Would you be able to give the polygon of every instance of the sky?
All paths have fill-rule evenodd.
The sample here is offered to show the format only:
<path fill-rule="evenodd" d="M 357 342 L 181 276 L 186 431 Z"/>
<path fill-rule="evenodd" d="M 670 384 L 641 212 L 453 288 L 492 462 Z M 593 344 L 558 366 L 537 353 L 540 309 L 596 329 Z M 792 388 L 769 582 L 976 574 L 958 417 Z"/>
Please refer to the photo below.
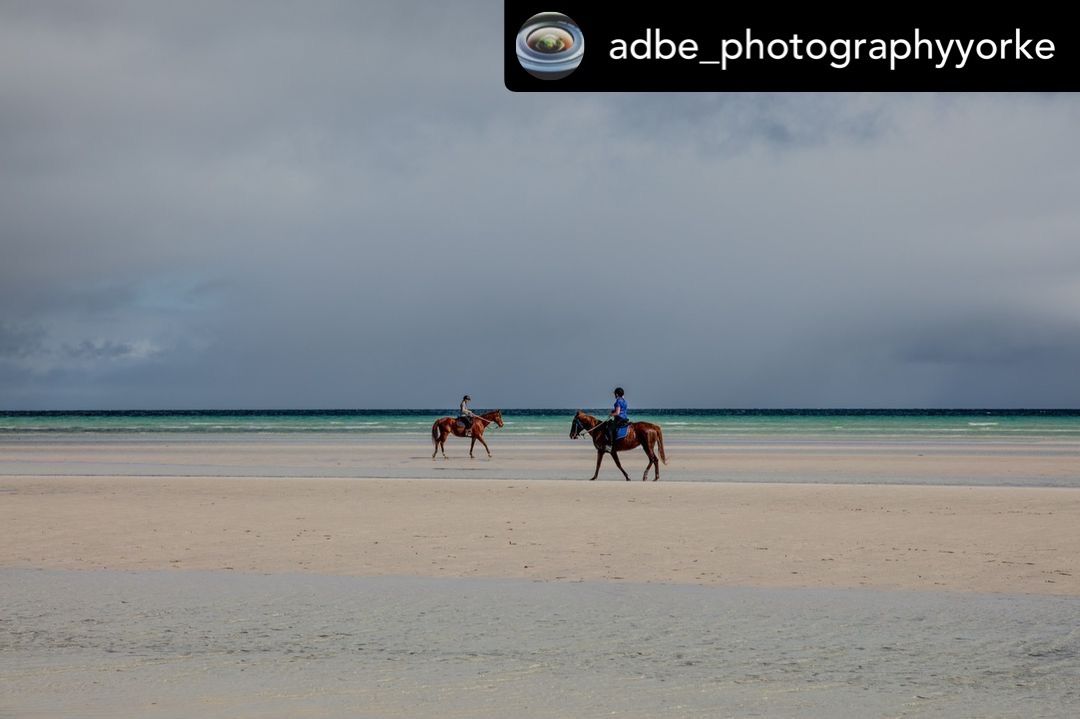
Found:
<path fill-rule="evenodd" d="M 1071 94 L 514 94 L 502 86 L 501 2 L 35 2 L 0 3 L 0 409 L 247 408 L 451 408 L 467 392 L 477 408 L 603 406 L 618 383 L 637 407 L 1080 407 L 1080 96 Z"/>

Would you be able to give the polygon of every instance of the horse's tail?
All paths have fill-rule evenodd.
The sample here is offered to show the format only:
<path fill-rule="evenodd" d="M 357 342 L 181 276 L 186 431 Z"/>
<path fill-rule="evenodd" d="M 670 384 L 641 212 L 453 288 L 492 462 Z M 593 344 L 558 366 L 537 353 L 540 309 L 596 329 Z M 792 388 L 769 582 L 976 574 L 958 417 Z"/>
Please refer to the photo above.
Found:
<path fill-rule="evenodd" d="M 437 444 L 440 432 L 439 431 L 439 420 L 433 423 L 432 430 L 432 440 L 434 444 Z"/>
<path fill-rule="evenodd" d="M 664 464 L 667 465 L 667 461 L 664 449 L 662 429 L 657 425 L 657 440 L 658 444 L 659 454 Z"/>

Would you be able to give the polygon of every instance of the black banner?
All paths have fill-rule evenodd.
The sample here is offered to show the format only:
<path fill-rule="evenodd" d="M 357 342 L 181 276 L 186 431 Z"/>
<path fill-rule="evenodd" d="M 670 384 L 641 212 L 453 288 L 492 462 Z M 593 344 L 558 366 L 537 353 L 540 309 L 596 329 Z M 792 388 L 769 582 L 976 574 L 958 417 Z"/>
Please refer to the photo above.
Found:
<path fill-rule="evenodd" d="M 1063 5 L 1003 5 L 1001 10 L 944 8 L 940 5 L 898 4 L 874 6 L 862 15 L 857 9 L 833 7 L 786 9 L 761 3 L 746 5 L 693 2 L 626 2 L 505 0 L 504 76 L 507 89 L 519 91 L 1080 91 L 1080 30 L 1064 20 Z"/>

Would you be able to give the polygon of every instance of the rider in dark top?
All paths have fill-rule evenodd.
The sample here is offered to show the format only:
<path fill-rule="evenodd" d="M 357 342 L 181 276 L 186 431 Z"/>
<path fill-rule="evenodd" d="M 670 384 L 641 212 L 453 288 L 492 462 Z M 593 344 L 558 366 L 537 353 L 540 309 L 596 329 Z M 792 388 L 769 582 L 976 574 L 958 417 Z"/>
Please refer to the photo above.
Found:
<path fill-rule="evenodd" d="M 608 442 L 612 452 L 615 453 L 615 446 L 619 429 L 629 423 L 627 412 L 628 406 L 624 396 L 624 390 L 620 387 L 616 387 L 614 391 L 615 401 L 611 412 L 607 421 L 607 430 Z"/>

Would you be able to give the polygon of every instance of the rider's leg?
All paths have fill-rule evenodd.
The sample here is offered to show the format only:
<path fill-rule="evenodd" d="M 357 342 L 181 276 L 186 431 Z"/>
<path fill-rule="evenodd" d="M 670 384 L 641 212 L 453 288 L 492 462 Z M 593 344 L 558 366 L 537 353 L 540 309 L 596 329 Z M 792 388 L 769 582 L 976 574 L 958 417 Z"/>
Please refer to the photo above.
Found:
<path fill-rule="evenodd" d="M 614 417 L 610 422 L 609 436 L 613 453 L 618 437 L 620 431 L 622 427 L 626 426 L 630 422 L 620 417 Z"/>

